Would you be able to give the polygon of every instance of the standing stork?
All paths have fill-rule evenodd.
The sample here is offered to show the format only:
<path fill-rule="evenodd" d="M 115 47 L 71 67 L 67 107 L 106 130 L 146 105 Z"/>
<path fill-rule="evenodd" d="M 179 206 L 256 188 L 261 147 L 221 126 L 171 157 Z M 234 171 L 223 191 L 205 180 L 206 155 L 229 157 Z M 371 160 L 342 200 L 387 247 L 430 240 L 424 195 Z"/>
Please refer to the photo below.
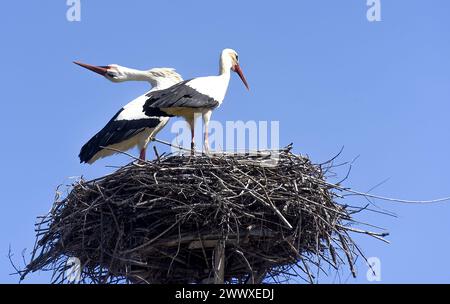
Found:
<path fill-rule="evenodd" d="M 107 79 L 113 82 L 136 81 L 146 81 L 150 83 L 153 88 L 147 93 L 142 95 L 130 102 L 117 112 L 104 128 L 100 131 L 83 146 L 79 154 L 80 162 L 91 164 L 97 160 L 119 152 L 116 151 L 126 151 L 137 145 L 140 151 L 140 159 L 145 160 L 146 156 L 146 149 L 149 143 L 156 135 L 167 123 L 170 117 L 166 115 L 159 115 L 155 112 L 150 115 L 144 114 L 143 107 L 148 98 L 147 94 L 167 88 L 182 81 L 182 77 L 171 68 L 155 68 L 150 70 L 144 71 L 129 68 L 121 66 L 115 64 L 106 66 L 95 66 L 77 62 L 74 63 L 103 76 Z"/>
<path fill-rule="evenodd" d="M 205 151 L 209 152 L 208 125 L 213 110 L 220 106 L 224 99 L 227 91 L 232 71 L 236 72 L 248 90 L 249 88 L 248 84 L 239 65 L 239 58 L 237 52 L 231 49 L 224 49 L 221 54 L 220 59 L 220 68 L 218 76 L 211 76 L 194 78 L 190 80 L 183 81 L 164 90 L 150 92 L 146 95 L 148 98 L 144 105 L 144 113 L 148 116 L 160 115 L 173 116 L 182 116 L 188 123 L 191 130 L 191 150 L 194 154 L 195 145 L 194 134 L 196 114 L 201 114 L 203 119 L 205 129 L 204 137 Z"/>

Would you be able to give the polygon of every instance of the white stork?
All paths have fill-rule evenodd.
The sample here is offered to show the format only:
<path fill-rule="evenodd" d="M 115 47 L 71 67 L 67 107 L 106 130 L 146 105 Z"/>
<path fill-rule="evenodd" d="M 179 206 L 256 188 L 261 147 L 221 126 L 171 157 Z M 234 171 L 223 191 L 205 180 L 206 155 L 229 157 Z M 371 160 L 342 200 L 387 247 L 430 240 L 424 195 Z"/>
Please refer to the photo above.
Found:
<path fill-rule="evenodd" d="M 148 98 L 147 94 L 167 88 L 182 81 L 182 77 L 171 68 L 155 68 L 150 70 L 144 71 L 132 69 L 117 65 L 99 66 L 94 66 L 78 62 L 73 62 L 79 65 L 103 76 L 107 79 L 113 82 L 136 81 L 147 81 L 154 87 L 147 93 L 138 97 L 126 105 L 107 123 L 105 127 L 101 130 L 83 146 L 79 154 L 80 162 L 91 164 L 101 158 L 117 153 L 116 151 L 126 151 L 137 145 L 140 151 L 140 159 L 145 160 L 147 145 L 155 136 L 167 123 L 170 117 L 162 113 L 164 115 L 159 115 L 155 112 L 150 115 L 144 114 L 143 107 Z"/>
<path fill-rule="evenodd" d="M 165 90 L 153 91 L 146 94 L 147 99 L 144 105 L 144 113 L 148 116 L 159 116 L 163 115 L 172 116 L 181 116 L 187 121 L 191 129 L 191 150 L 194 154 L 195 144 L 194 140 L 195 118 L 196 114 L 201 114 L 203 119 L 205 129 L 204 142 L 206 152 L 209 152 L 208 129 L 208 125 L 213 110 L 220 106 L 225 97 L 228 87 L 230 78 L 231 70 L 237 73 L 240 77 L 247 89 L 250 89 L 239 64 L 239 60 L 237 52 L 231 49 L 224 49 L 221 54 L 220 59 L 220 68 L 218 76 L 201 77 L 181 82 Z"/>

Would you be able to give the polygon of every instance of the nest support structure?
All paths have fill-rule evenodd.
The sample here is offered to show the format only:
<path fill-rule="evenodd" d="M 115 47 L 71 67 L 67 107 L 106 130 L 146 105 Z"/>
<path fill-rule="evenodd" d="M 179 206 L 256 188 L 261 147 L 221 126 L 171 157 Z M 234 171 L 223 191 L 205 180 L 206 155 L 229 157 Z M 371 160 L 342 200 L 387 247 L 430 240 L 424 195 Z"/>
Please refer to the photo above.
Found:
<path fill-rule="evenodd" d="M 68 258 L 76 258 L 80 265 L 79 281 L 89 283 L 238 283 L 279 282 L 283 279 L 300 278 L 313 283 L 317 273 L 312 268 L 325 272 L 347 265 L 355 276 L 355 258 L 362 253 L 350 236 L 350 231 L 363 233 L 379 238 L 385 235 L 353 228 L 353 213 L 363 210 L 338 203 L 341 188 L 326 181 L 324 165 L 314 165 L 307 157 L 296 155 L 288 148 L 276 152 L 268 150 L 252 154 L 176 155 L 158 156 L 155 160 L 131 163 L 104 177 L 89 181 L 81 179 L 74 183 L 63 199 L 57 198 L 51 211 L 36 223 L 37 238 L 31 260 L 20 274 L 22 278 L 38 270 L 52 270 L 54 283 L 68 282 Z"/>

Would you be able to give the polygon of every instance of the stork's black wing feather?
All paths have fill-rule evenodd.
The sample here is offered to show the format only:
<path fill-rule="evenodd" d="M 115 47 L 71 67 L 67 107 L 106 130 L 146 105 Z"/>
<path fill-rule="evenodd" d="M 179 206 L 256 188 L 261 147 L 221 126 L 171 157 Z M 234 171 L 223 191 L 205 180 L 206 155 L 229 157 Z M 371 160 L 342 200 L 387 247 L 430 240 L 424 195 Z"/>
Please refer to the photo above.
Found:
<path fill-rule="evenodd" d="M 185 84 L 191 80 L 187 80 L 179 83 L 168 88 L 167 89 L 151 92 L 146 95 L 148 98 L 144 105 L 144 111 L 146 115 L 155 115 L 155 111 L 159 111 L 159 109 L 180 107 L 187 108 L 214 108 L 218 106 L 218 101 L 211 97 L 201 93 Z"/>
<path fill-rule="evenodd" d="M 97 153 L 102 150 L 102 147 L 105 147 L 120 143 L 138 134 L 147 128 L 156 128 L 162 121 L 156 117 L 151 117 L 143 119 L 129 120 L 115 120 L 124 109 L 121 109 L 106 125 L 102 130 L 101 130 L 84 145 L 81 150 L 79 156 L 81 163 L 85 162 L 86 163 Z"/>

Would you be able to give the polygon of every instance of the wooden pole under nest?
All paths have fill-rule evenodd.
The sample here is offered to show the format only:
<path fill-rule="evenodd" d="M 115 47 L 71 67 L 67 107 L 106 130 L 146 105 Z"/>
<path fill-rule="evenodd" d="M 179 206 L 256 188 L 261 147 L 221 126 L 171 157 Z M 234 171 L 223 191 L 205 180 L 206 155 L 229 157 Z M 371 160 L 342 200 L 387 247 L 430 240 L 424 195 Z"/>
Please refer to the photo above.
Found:
<path fill-rule="evenodd" d="M 214 250 L 214 284 L 224 284 L 224 279 L 225 257 L 225 241 L 221 240 L 219 240 Z"/>

